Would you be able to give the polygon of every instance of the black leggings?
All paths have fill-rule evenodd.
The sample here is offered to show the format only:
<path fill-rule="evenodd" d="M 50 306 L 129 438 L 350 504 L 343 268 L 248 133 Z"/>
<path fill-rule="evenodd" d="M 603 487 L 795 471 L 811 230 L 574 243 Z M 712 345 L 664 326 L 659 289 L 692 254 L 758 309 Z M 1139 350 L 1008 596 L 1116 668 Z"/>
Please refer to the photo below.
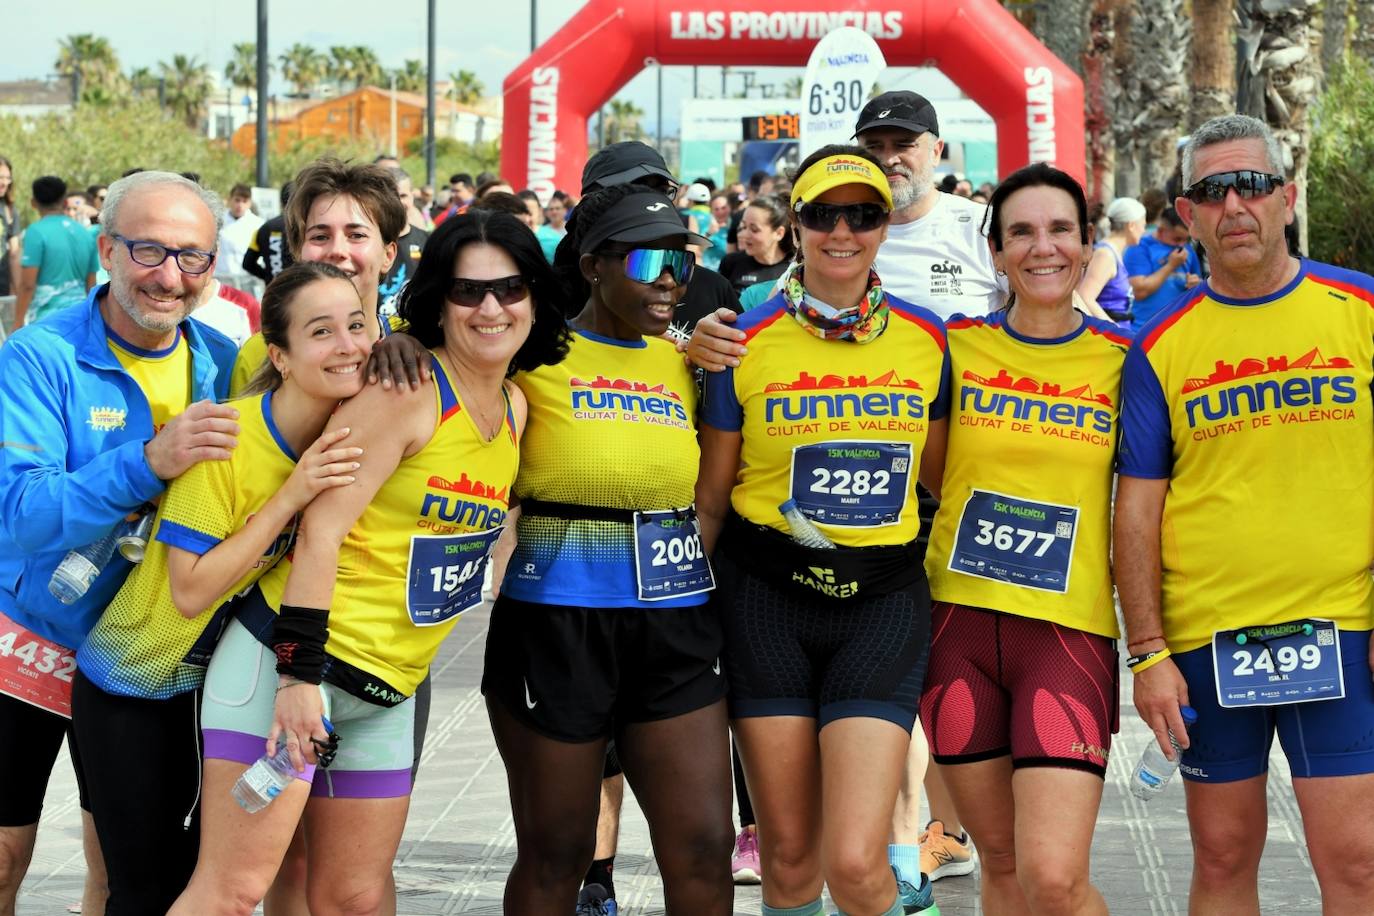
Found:
<path fill-rule="evenodd" d="M 616 732 L 616 748 L 627 779 L 650 825 L 655 855 L 663 881 L 668 915 L 727 916 L 732 912 L 733 886 L 729 867 L 733 833 L 730 821 L 728 742 L 724 701 L 665 720 L 633 723 Z M 491 692 L 487 704 L 496 743 L 506 767 L 517 841 L 517 858 L 506 885 L 503 911 L 511 916 L 543 916 L 548 913 L 572 912 L 581 883 L 594 856 L 600 785 L 606 764 L 606 739 L 570 743 L 547 737 L 522 722 Z"/>
<path fill-rule="evenodd" d="M 106 916 L 139 916 L 166 912 L 187 885 L 196 864 L 199 846 L 202 744 L 199 717 L 201 695 L 199 689 L 163 701 L 117 696 L 104 692 L 78 671 L 73 687 L 73 726 L 96 828 L 108 875 L 109 894 Z"/>

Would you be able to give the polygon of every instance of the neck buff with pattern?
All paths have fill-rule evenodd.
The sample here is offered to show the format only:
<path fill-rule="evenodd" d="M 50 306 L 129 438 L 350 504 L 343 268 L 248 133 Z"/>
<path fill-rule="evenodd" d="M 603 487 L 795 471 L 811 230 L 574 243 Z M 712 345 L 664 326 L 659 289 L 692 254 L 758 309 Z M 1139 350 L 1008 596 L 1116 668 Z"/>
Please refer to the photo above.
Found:
<path fill-rule="evenodd" d="M 843 340 L 861 344 L 876 340 L 885 330 L 890 312 L 890 308 L 878 275 L 870 269 L 867 290 L 858 305 L 845 309 L 838 309 L 810 295 L 804 288 L 802 264 L 798 263 L 788 270 L 782 281 L 782 290 L 787 310 L 807 332 L 824 339 Z"/>

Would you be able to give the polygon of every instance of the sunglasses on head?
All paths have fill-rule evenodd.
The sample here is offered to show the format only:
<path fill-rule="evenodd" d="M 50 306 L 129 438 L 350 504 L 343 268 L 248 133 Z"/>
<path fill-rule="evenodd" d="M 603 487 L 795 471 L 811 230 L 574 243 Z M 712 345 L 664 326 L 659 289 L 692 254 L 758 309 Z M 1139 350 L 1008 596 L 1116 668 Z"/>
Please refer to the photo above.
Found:
<path fill-rule="evenodd" d="M 695 254 L 689 251 L 673 249 L 640 249 L 636 248 L 623 253 L 615 252 L 606 255 L 621 261 L 626 277 L 640 283 L 649 284 L 657 281 L 665 270 L 669 271 L 677 285 L 685 285 L 691 278 L 695 264 Z"/>
<path fill-rule="evenodd" d="M 865 232 L 877 229 L 886 223 L 888 216 L 888 210 L 879 203 L 867 202 L 843 204 L 807 203 L 799 202 L 795 208 L 802 226 L 813 231 L 830 232 L 834 230 L 840 217 L 844 217 L 846 224 L 851 232 Z"/>
<path fill-rule="evenodd" d="M 453 279 L 446 297 L 448 301 L 458 306 L 471 307 L 480 306 L 489 291 L 495 298 L 499 305 L 508 306 L 518 303 L 528 296 L 528 284 L 523 277 L 516 275 L 490 280 L 479 280 L 457 277 Z"/>
<path fill-rule="evenodd" d="M 1269 195 L 1286 181 L 1283 177 L 1250 170 L 1240 170 L 1208 176 L 1198 181 L 1184 191 L 1184 196 L 1195 203 L 1220 202 L 1224 200 L 1229 190 L 1234 189 L 1243 200 Z"/>

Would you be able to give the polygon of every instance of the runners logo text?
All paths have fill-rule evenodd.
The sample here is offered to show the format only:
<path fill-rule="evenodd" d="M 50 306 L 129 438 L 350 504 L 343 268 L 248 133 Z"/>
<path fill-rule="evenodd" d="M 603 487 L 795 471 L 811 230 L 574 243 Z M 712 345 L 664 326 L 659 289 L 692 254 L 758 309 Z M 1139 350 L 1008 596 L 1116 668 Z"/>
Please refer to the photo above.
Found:
<path fill-rule="evenodd" d="M 770 437 L 819 433 L 825 420 L 829 432 L 864 431 L 888 431 L 919 432 L 924 429 L 926 413 L 925 397 L 918 382 L 902 376 L 894 369 L 871 377 L 866 374 L 841 376 L 828 373 L 818 378 L 803 370 L 795 381 L 768 383 L 764 389 L 764 418 Z"/>
<path fill-rule="evenodd" d="M 493 485 L 470 479 L 465 471 L 456 482 L 436 475 L 429 478 L 427 489 L 431 491 L 424 494 L 419 513 L 418 527 L 432 530 L 436 534 L 454 533 L 463 530 L 483 530 L 500 526 L 504 523 L 507 513 L 505 508 L 508 504 L 508 487 L 498 489 Z"/>
<path fill-rule="evenodd" d="M 976 427 L 980 426 L 1082 441 L 1098 446 L 1111 447 L 1115 412 L 1112 398 L 1087 384 L 1065 385 L 1038 381 L 1028 377 L 1013 377 L 1003 368 L 990 379 L 966 370 L 962 375 L 959 397 L 959 425 Z"/>
<path fill-rule="evenodd" d="M 1234 365 L 1224 360 L 1217 360 L 1209 376 L 1188 378 L 1182 388 L 1186 419 L 1196 441 L 1274 425 L 1275 417 L 1279 425 L 1355 419 L 1355 410 L 1348 406 L 1358 399 L 1358 384 L 1353 372 L 1339 372 L 1353 368 L 1351 361 L 1343 357 L 1325 358 L 1317 347 L 1294 359 L 1284 356 L 1242 359 Z"/>
<path fill-rule="evenodd" d="M 643 382 L 620 379 L 609 379 L 599 375 L 590 381 L 575 377 L 570 379 L 570 401 L 574 419 L 585 420 L 606 420 L 690 428 L 690 421 L 680 395 L 663 384 L 650 385 Z"/>

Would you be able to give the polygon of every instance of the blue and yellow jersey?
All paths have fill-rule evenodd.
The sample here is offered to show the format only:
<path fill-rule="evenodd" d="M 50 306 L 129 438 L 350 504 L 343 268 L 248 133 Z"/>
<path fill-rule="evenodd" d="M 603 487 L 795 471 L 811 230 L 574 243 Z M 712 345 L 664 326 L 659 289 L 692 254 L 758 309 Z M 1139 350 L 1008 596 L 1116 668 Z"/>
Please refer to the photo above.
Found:
<path fill-rule="evenodd" d="M 106 331 L 109 347 L 118 362 L 135 381 L 148 399 L 152 414 L 155 431 L 160 430 L 173 418 L 187 408 L 191 398 L 191 367 L 190 350 L 180 329 L 177 329 L 175 341 L 167 348 L 155 351 L 140 348 L 124 340 L 107 326 Z"/>
<path fill-rule="evenodd" d="M 1084 316 L 1078 330 L 1057 339 L 1032 339 L 1016 334 L 1000 311 L 983 318 L 952 317 L 946 324 L 953 381 L 949 431 L 940 507 L 932 528 L 925 564 L 933 599 L 1035 618 L 1114 638 L 1118 635 L 1109 562 L 1111 500 L 1122 366 L 1130 341 L 1115 324 Z"/>
<path fill-rule="evenodd" d="M 520 461 L 514 417 L 508 403 L 503 432 L 487 443 L 457 394 L 448 372 L 436 357 L 431 362 L 438 408 L 433 436 L 421 450 L 402 460 L 346 535 L 340 548 L 326 648 L 330 654 L 378 677 L 407 697 L 413 694 L 443 639 L 457 621 L 456 615 L 434 625 L 417 625 L 406 611 L 412 603 L 412 586 L 427 586 L 430 569 L 420 569 L 429 545 L 443 546 L 436 537 L 494 530 L 504 525 L 509 506 L 509 495 Z M 289 559 L 279 564 L 259 585 L 269 606 L 279 610 L 290 565 Z"/>
<path fill-rule="evenodd" d="M 789 533 L 778 507 L 789 498 L 837 545 L 855 547 L 903 544 L 916 539 L 919 528 L 915 490 L 920 459 L 931 422 L 947 416 L 949 368 L 944 324 L 932 312 L 889 295 L 890 319 L 880 338 L 864 344 L 821 339 L 799 326 L 778 295 L 740 317 L 735 326 L 746 334 L 747 353 L 738 367 L 707 375 L 701 421 L 723 431 L 742 431 L 740 470 L 730 498 L 735 511 L 746 520 Z"/>
<path fill-rule="evenodd" d="M 185 619 L 172 602 L 166 566 L 170 546 L 202 556 L 245 525 L 290 476 L 297 460 L 273 423 L 270 393 L 230 402 L 239 412 L 240 435 L 228 461 L 200 461 L 171 483 L 161 503 L 144 558 L 133 570 L 77 652 L 78 666 L 97 686 L 109 693 L 161 700 L 199 687 L 222 624 L 218 613 L 227 600 L 249 588 L 288 550 L 295 525 L 282 532 L 255 566 L 243 575 L 226 594 L 194 619 Z"/>
<path fill-rule="evenodd" d="M 579 330 L 573 333 L 569 355 L 562 362 L 517 375 L 516 381 L 526 396 L 529 412 L 516 491 L 520 498 L 622 510 L 680 509 L 692 505 L 700 453 L 695 430 L 696 390 L 692 375 L 673 346 L 662 339 L 616 340 Z M 705 603 L 705 594 L 647 602 L 638 597 L 632 525 L 623 522 L 522 515 L 518 522 L 518 545 L 508 567 L 502 593 L 527 602 L 588 607 L 679 607 Z"/>
<path fill-rule="evenodd" d="M 1280 291 L 1261 299 L 1237 300 L 1218 295 L 1205 284 L 1167 308 L 1139 332 L 1125 360 L 1120 474 L 1169 481 L 1162 519 L 1162 606 L 1164 634 L 1174 652 L 1205 645 L 1216 630 L 1279 623 L 1306 617 L 1332 618 L 1344 630 L 1374 627 L 1374 598 L 1369 570 L 1374 551 L 1374 419 L 1370 388 L 1374 378 L 1374 277 L 1304 259 L 1297 276 Z"/>

